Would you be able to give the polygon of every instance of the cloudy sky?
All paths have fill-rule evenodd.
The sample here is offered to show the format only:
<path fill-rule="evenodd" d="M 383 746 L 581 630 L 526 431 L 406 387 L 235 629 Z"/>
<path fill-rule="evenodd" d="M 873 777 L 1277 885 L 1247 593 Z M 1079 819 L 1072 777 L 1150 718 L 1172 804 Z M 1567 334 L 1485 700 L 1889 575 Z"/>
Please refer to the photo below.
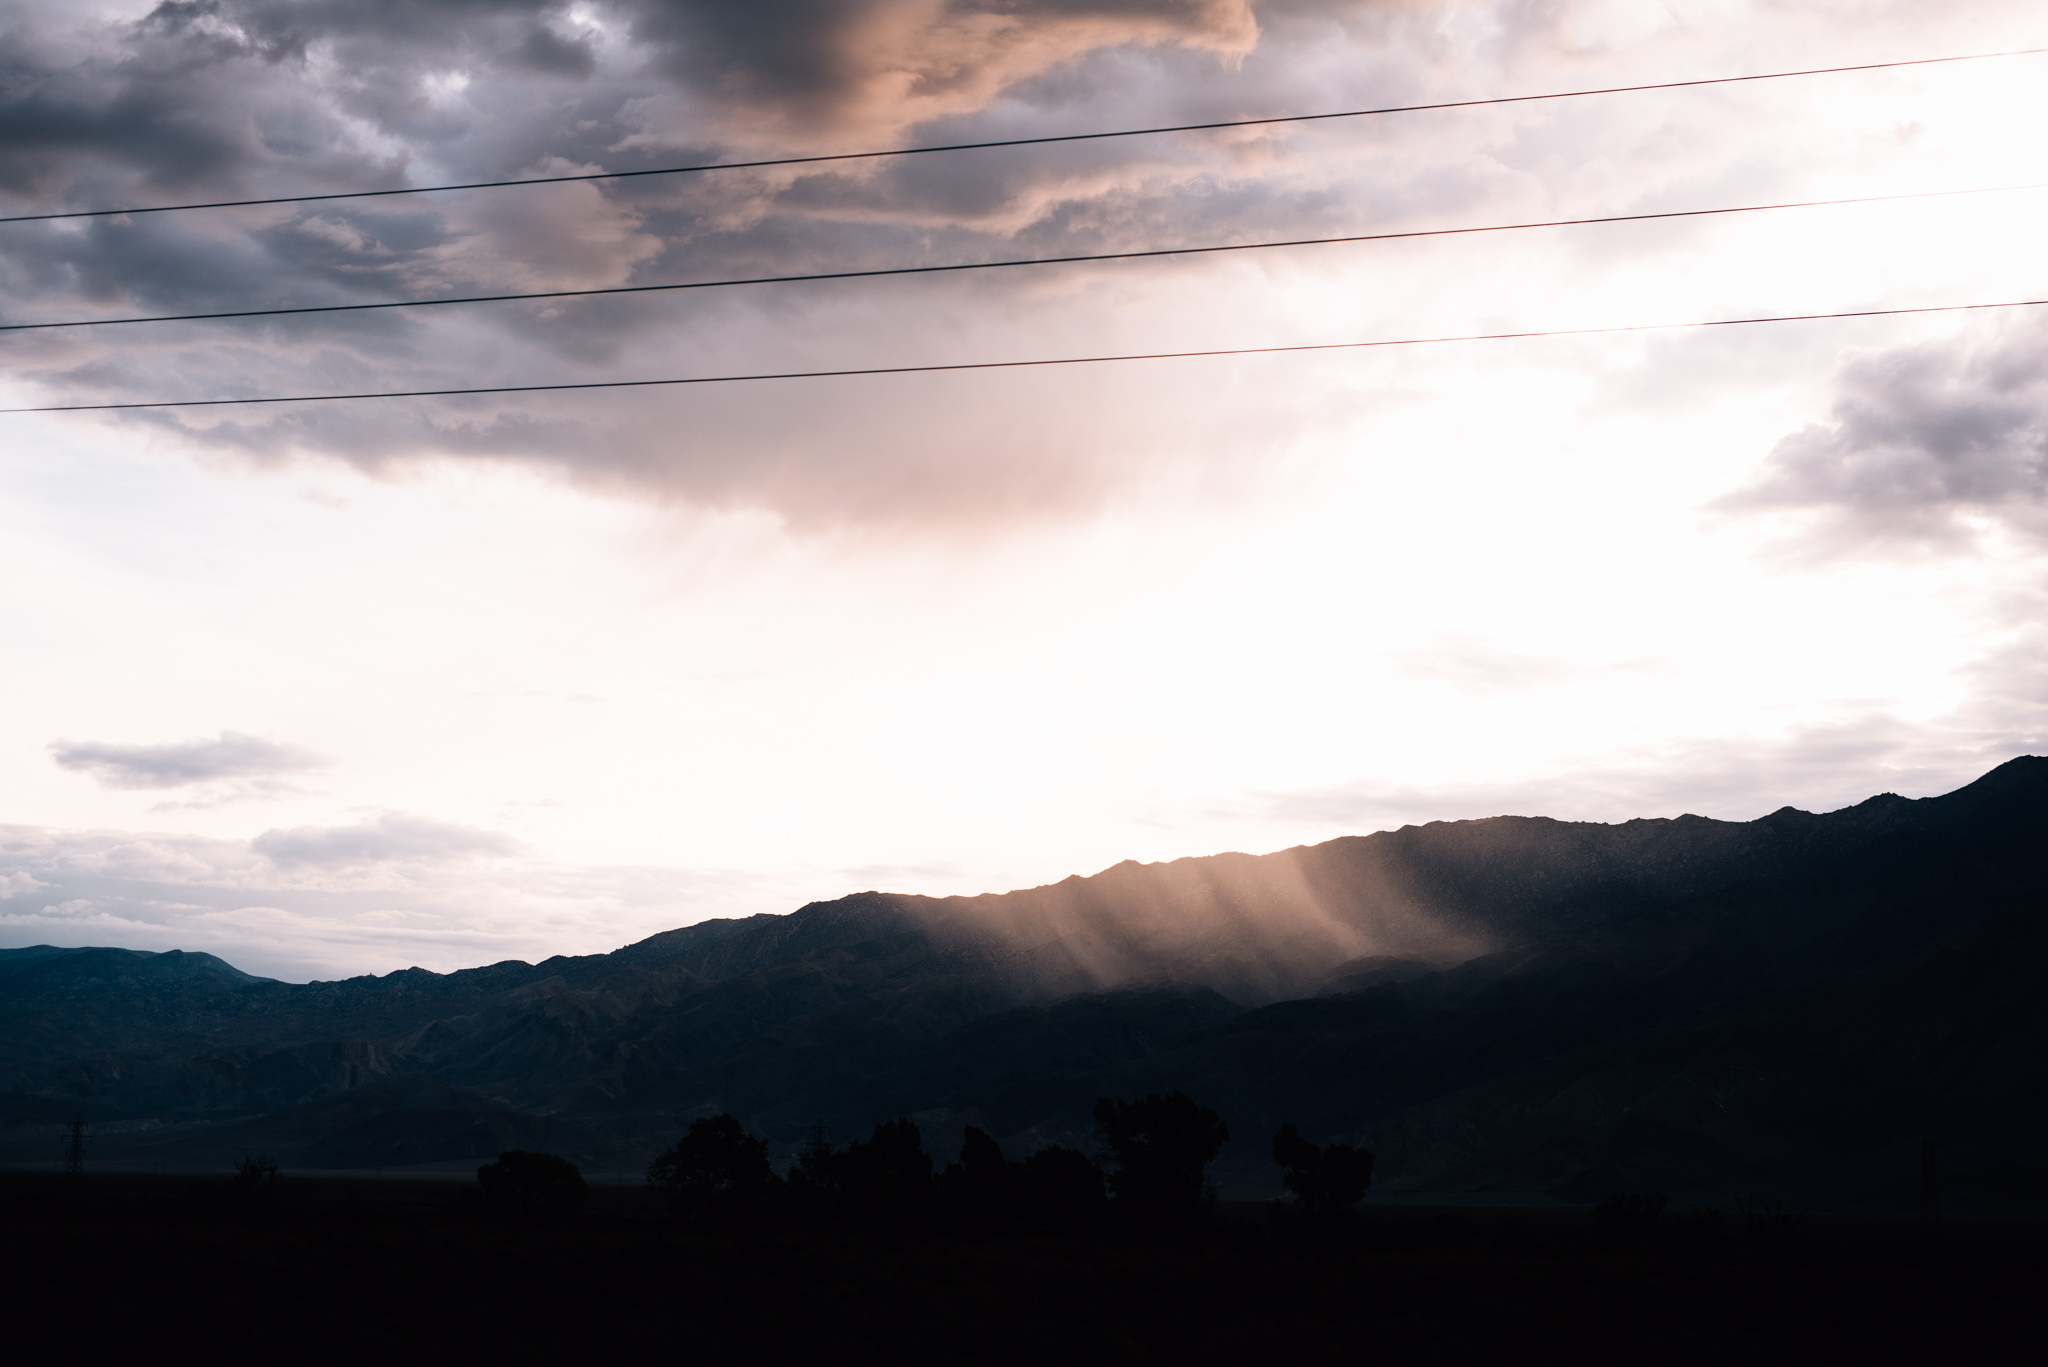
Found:
<path fill-rule="evenodd" d="M 1413 822 L 1516 812 L 1595 820 L 1836 808 L 1877 792 L 1940 793 L 2044 742 L 2048 308 L 1031 370 L 486 397 L 0 417 L 0 943 L 203 949 L 290 979 L 606 950 L 662 928 L 873 888 L 946 894 L 1033 885 L 1120 861 L 1284 846 Z M 1988 193 L 1738 215 L 1127 262 L 404 311 L 0 332 L 5 407 L 899 366 L 1537 330 L 2043 298 L 2048 55 L 1228 131 L 594 183 L 0 225 L 0 324 L 870 269 L 1962 190 Z M 169 204 L 657 167 L 1519 95 L 2048 46 L 2038 3 L 1311 0 L 204 0 L 164 3 L 0 3 L 0 215 Z"/>

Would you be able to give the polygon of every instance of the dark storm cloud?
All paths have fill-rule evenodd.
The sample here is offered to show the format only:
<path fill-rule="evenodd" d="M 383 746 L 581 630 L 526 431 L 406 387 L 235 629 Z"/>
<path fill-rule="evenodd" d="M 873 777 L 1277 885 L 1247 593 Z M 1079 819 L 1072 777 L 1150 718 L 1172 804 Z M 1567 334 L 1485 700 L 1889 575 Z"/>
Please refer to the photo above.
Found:
<path fill-rule="evenodd" d="M 165 789 L 229 780 L 270 779 L 320 768 L 328 762 L 322 757 L 302 748 L 240 733 L 224 731 L 214 738 L 174 743 L 144 744 L 56 741 L 47 746 L 56 765 L 90 775 L 106 787 L 127 789 Z"/>
<path fill-rule="evenodd" d="M 1093 50 L 1130 44 L 1196 48 L 1229 55 L 1248 53 L 1258 38 L 1251 0 L 888 0 L 787 0 L 779 4 L 672 3 L 644 2 L 633 5 L 632 34 L 649 48 L 656 64 L 688 87 L 705 90 L 732 111 L 744 111 L 769 128 L 829 129 L 837 133 L 888 129 L 979 109 L 1005 88 Z"/>
<path fill-rule="evenodd" d="M 2016 326 L 1975 345 L 1950 341 L 1924 343 L 1861 357 L 1842 368 L 1829 420 L 1792 434 L 1777 444 L 1756 484 L 1720 502 L 1726 510 L 1793 509 L 1817 514 L 1820 547 L 1835 551 L 1913 543 L 1966 544 L 1987 521 L 2036 537 L 2048 536 L 2048 324 Z"/>
<path fill-rule="evenodd" d="M 305 34 L 289 29 L 265 34 L 256 14 L 215 3 L 169 3 L 115 34 L 70 32 L 52 10 L 0 33 L 0 183 L 33 205 L 73 191 L 124 186 L 162 191 L 196 187 L 227 191 L 245 188 L 252 171 L 290 159 L 313 157 L 325 163 L 306 168 L 357 189 L 364 171 L 383 169 L 383 183 L 393 183 L 392 170 L 360 156 L 330 160 L 344 139 L 332 113 L 293 96 L 292 83 L 305 77 Z M 115 168 L 129 176 L 117 179 L 106 173 Z"/>
<path fill-rule="evenodd" d="M 1366 45 L 1307 85 L 1300 74 L 1324 44 L 1418 7 L 1351 0 L 846 0 L 769 3 L 592 3 L 206 0 L 164 5 L 127 27 L 71 31 L 54 6 L 0 38 L 0 190 L 12 212 L 664 165 L 723 155 L 1038 133 L 1267 113 L 1416 94 L 1427 74 L 1399 51 Z M 813 169 L 0 228 L 0 312 L 8 321 L 615 285 L 1354 230 L 1455 211 L 1495 184 L 1484 169 L 1447 170 L 1423 148 L 1361 180 L 1308 164 L 1289 136 L 1158 139 Z M 1142 473 L 1145 452 L 1185 453 L 1232 419 L 1207 380 L 1130 376 L 1117 392 L 1136 412 L 1095 421 L 1084 382 L 1049 404 L 1040 387 L 851 390 L 397 405 L 123 418 L 266 463 L 312 453 L 375 469 L 434 455 L 533 462 L 625 495 L 769 508 L 801 521 L 1003 519 L 1086 508 Z M 1200 276 L 1146 267 L 1129 272 L 786 291 L 0 336 L 9 371 L 55 402 L 561 381 L 1048 354 L 1094 346 L 1114 330 L 1080 324 L 1126 283 L 1164 301 L 1134 351 L 1183 333 L 1168 284 Z M 1251 425 L 1275 438 L 1297 419 L 1275 413 Z M 1369 151 L 1380 134 L 1363 127 L 1335 135 Z"/>
<path fill-rule="evenodd" d="M 688 147 L 728 146 L 755 127 L 827 119 L 836 134 L 974 112 L 1002 91 L 1093 51 L 1136 43 L 1242 56 L 1258 36 L 1248 0 L 796 0 L 756 4 L 633 0 L 582 7 L 598 24 L 578 25 L 567 3 L 521 0 L 175 0 L 126 27 L 73 32 L 53 6 L 0 35 L 0 185 L 33 205 L 79 190 L 113 189 L 106 167 L 134 172 L 128 187 L 213 193 L 286 193 L 297 186 L 255 180 L 307 181 L 307 188 L 366 188 L 404 183 L 410 160 L 443 159 L 452 177 L 515 173 L 548 156 L 582 159 L 602 152 L 615 170 L 640 160 L 621 141 Z M 619 106 L 675 97 L 696 128 L 645 126 Z M 403 151 L 367 148 L 355 120 L 407 145 Z M 612 57 L 592 90 L 602 44 Z"/>

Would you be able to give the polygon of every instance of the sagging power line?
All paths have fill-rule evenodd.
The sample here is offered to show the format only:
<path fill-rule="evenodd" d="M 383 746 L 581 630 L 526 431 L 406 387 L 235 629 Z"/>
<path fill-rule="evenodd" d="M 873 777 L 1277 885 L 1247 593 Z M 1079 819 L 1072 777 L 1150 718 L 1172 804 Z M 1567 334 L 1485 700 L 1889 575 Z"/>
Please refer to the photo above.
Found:
<path fill-rule="evenodd" d="M 12 332 L 380 311 L 688 291 L 759 285 L 809 283 L 957 273 L 1027 267 L 1098 263 L 1522 231 L 1540 229 L 1752 214 L 1795 209 L 1836 207 L 2044 189 L 2048 183 L 2019 185 L 1523 222 L 1515 223 L 1060 256 L 603 287 L 323 305 L 312 305 L 8 324 L 0 324 L 0 332 Z"/>
<path fill-rule="evenodd" d="M 25 223 L 380 198 L 472 190 L 608 181 L 722 171 L 783 167 L 1234 129 L 1529 103 L 1607 95 L 1703 87 L 2041 55 L 2047 47 L 1805 69 L 1738 76 L 1695 79 L 1524 95 L 1257 118 L 828 154 L 541 177 L 512 178 L 372 190 L 343 191 L 190 203 L 0 216 L 0 224 Z"/>
<path fill-rule="evenodd" d="M 1054 358 L 647 379 L 488 386 L 422 390 L 41 406 L 0 409 L 0 415 L 269 405 L 320 402 L 558 392 L 1015 369 L 1239 356 L 1341 351 L 1465 342 L 1500 341 L 1687 330 L 1762 324 L 1918 315 L 2048 306 L 2048 298 L 1979 303 L 1761 316 L 1742 318 L 1306 344 Z"/>

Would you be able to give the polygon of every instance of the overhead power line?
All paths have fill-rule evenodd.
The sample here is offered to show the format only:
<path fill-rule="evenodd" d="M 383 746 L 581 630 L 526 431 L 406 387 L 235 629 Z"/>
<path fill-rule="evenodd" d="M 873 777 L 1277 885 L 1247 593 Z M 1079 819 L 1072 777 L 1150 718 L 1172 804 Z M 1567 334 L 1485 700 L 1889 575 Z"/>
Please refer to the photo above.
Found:
<path fill-rule="evenodd" d="M 1763 324 L 1932 314 L 2048 306 L 2048 298 L 1982 303 L 1857 310 L 1695 321 L 1402 338 L 1347 342 L 918 365 L 664 378 L 307 395 L 42 406 L 0 409 L 0 414 L 16 414 L 271 405 L 294 403 L 580 391 L 1033 368 L 1256 355 L 1270 355 L 1397 347 L 1464 342 L 1499 341 L 1702 329 Z"/>
<path fill-rule="evenodd" d="M 164 315 L 147 315 L 0 325 L 0 333 L 192 321 L 208 321 L 425 308 L 507 302 L 525 302 L 764 285 L 838 281 L 954 273 L 1025 267 L 1109 262 L 1531 230 L 1760 213 L 1782 210 L 1857 205 L 2045 189 L 2046 182 L 2031 184 L 1538 221 L 1516 223 L 1061 256 L 604 287 L 342 304 L 294 306 Z"/>
<path fill-rule="evenodd" d="M 0 224 L 50 221 L 378 198 L 469 190 L 605 181 L 732 170 L 824 164 L 953 152 L 985 150 L 1349 119 L 1375 116 L 1497 106 L 1606 95 L 1714 86 L 2048 54 L 2046 47 L 1698 79 L 1412 105 L 1379 107 L 1319 113 L 841 153 L 554 176 L 513 178 L 374 190 L 348 191 L 177 204 L 57 212 L 0 217 Z"/>

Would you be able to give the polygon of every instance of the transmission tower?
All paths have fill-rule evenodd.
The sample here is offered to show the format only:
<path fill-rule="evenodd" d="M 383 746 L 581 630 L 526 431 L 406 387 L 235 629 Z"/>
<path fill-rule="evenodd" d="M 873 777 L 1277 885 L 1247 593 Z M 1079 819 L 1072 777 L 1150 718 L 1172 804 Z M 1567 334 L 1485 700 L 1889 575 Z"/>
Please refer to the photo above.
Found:
<path fill-rule="evenodd" d="M 830 1155 L 831 1147 L 827 1139 L 827 1131 L 821 1118 L 811 1129 L 805 1147 L 814 1159 L 821 1160 Z"/>
<path fill-rule="evenodd" d="M 85 1146 L 92 1137 L 82 1117 L 75 1115 L 73 1120 L 67 1123 L 62 1140 L 64 1171 L 67 1179 L 74 1183 L 83 1175 Z"/>

